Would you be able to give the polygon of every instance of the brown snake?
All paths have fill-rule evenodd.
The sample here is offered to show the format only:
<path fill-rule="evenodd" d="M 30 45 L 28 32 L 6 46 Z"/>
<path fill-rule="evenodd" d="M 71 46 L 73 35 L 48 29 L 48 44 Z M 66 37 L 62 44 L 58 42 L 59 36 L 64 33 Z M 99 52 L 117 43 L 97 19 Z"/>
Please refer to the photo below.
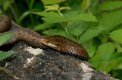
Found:
<path fill-rule="evenodd" d="M 81 45 L 77 43 L 69 39 L 68 39 L 65 37 L 57 35 L 49 36 L 42 36 L 35 32 L 29 29 L 20 27 L 18 25 L 12 21 L 6 16 L 0 16 L 0 34 L 4 33 L 5 32 L 11 32 L 15 35 L 13 35 L 11 40 L 8 42 L 11 43 L 18 41 L 23 41 L 27 43 L 28 44 L 33 47 L 37 47 L 42 48 L 49 47 L 60 52 L 67 53 L 73 55 L 78 56 L 83 60 L 88 60 L 89 56 L 85 49 L 84 48 L 80 46 Z"/>

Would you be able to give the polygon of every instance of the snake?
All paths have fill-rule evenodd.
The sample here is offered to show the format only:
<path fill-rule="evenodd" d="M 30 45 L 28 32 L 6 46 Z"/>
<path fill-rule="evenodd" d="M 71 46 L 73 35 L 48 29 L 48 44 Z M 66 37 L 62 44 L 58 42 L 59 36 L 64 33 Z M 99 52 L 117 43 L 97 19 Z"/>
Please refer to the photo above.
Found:
<path fill-rule="evenodd" d="M 89 56 L 87 52 L 84 47 L 83 47 L 78 43 L 63 36 L 57 35 L 43 36 L 36 32 L 28 28 L 25 28 L 18 25 L 7 16 L 6 15 L 2 15 L 1 17 L 0 15 L 0 35 L 6 32 L 10 32 L 14 34 L 12 35 L 11 39 L 8 42 L 7 44 L 11 44 L 17 41 L 23 41 L 30 45 L 30 46 L 38 48 L 50 48 L 63 53 L 71 55 L 80 57 L 83 60 L 88 60 L 89 58 Z"/>

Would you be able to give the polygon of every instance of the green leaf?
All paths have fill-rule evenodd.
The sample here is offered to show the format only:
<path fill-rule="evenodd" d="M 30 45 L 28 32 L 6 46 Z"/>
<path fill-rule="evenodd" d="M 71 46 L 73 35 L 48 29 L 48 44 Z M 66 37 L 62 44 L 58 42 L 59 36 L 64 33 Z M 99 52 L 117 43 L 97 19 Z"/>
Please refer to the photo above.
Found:
<path fill-rule="evenodd" d="M 12 56 L 14 54 L 16 53 L 14 51 L 10 51 L 6 52 L 0 51 L 0 62 L 5 59 Z"/>
<path fill-rule="evenodd" d="M 97 20 L 95 16 L 91 13 L 89 12 L 90 13 L 86 13 L 78 11 L 70 11 L 65 14 L 64 15 L 65 19 L 68 21 L 78 21 L 79 20 L 87 22 L 97 22 Z"/>
<path fill-rule="evenodd" d="M 98 58 L 98 57 L 105 60 L 109 60 L 111 55 L 114 53 L 115 49 L 115 47 L 113 43 L 106 43 L 101 45 L 100 45 L 97 50 L 97 54 L 96 52 L 97 56 L 96 54 L 97 58 Z"/>
<path fill-rule="evenodd" d="M 52 24 L 48 24 L 44 23 L 45 24 L 39 24 L 34 27 L 34 31 L 35 29 L 36 31 L 48 29 L 52 27 Z"/>
<path fill-rule="evenodd" d="M 87 28 L 87 24 L 86 24 L 81 21 L 70 21 L 67 25 L 67 27 L 66 27 L 68 31 L 71 35 L 79 37 Z"/>
<path fill-rule="evenodd" d="M 65 21 L 64 17 L 55 12 L 34 12 L 34 14 L 36 14 L 40 16 L 44 16 L 43 17 L 42 19 L 47 23 L 55 23 Z M 54 16 L 55 16 L 55 17 L 54 18 Z"/>
<path fill-rule="evenodd" d="M 111 35 L 109 35 L 111 39 L 121 44 L 122 44 L 122 34 L 121 36 L 122 32 L 122 29 L 117 29 L 119 30 L 114 30 L 114 31 L 109 34 Z"/>
<path fill-rule="evenodd" d="M 84 32 L 84 33 L 80 38 L 80 42 L 82 43 L 92 39 L 97 36 L 104 30 L 102 26 L 99 25 L 98 27 L 92 27 L 88 28 L 86 32 Z"/>
<path fill-rule="evenodd" d="M 71 10 L 71 8 L 69 7 L 61 7 L 60 6 L 59 11 L 66 10 Z"/>
<path fill-rule="evenodd" d="M 43 0 L 41 1 L 45 4 L 43 5 L 46 5 L 52 4 L 59 3 L 66 1 L 67 0 Z"/>
<path fill-rule="evenodd" d="M 17 23 L 19 23 L 20 24 L 24 18 L 30 14 L 30 11 L 25 11 L 19 18 L 17 21 Z"/>
<path fill-rule="evenodd" d="M 119 54 L 115 53 L 113 52 L 115 52 L 115 48 L 114 44 L 109 42 L 110 43 L 105 43 L 100 45 L 97 50 L 96 55 L 93 57 L 92 58 L 90 61 L 93 66 L 98 70 L 108 72 L 113 68 L 116 66 L 117 66 L 118 62 L 120 63 L 120 56 L 116 56 Z"/>
<path fill-rule="evenodd" d="M 45 6 L 45 11 L 58 11 L 59 9 L 59 5 L 57 4 L 53 4 L 55 5 Z"/>
<path fill-rule="evenodd" d="M 78 21 L 79 20 L 89 22 L 97 22 L 97 20 L 95 16 L 93 14 L 89 13 L 80 13 L 77 11 L 72 11 L 63 15 L 61 15 L 55 12 L 34 12 L 32 13 L 36 14 L 40 16 L 44 16 L 43 17 L 42 19 L 47 23 L 56 23 L 61 22 L 74 21 Z"/>
<path fill-rule="evenodd" d="M 112 10 L 117 9 L 122 7 L 122 1 L 105 1 L 104 3 L 100 4 L 99 9 L 102 10 Z"/>
<path fill-rule="evenodd" d="M 66 32 L 64 30 L 56 29 L 48 29 L 50 30 L 45 30 L 43 33 L 47 35 L 59 35 L 66 36 Z"/>
<path fill-rule="evenodd" d="M 105 31 L 108 32 L 112 30 L 117 27 L 118 27 L 118 24 L 119 26 L 122 22 L 122 10 L 117 10 L 119 11 L 116 11 L 104 14 L 101 19 L 100 21 L 100 25 L 102 25 Z"/>
<path fill-rule="evenodd" d="M 91 0 L 82 0 L 81 8 L 84 10 L 87 10 L 89 7 L 91 3 Z"/>
<path fill-rule="evenodd" d="M 116 52 L 122 52 L 122 48 L 121 44 L 115 41 L 114 42 L 114 43 L 116 47 Z"/>
<path fill-rule="evenodd" d="M 90 57 L 93 57 L 95 54 L 97 48 L 97 44 L 98 45 L 96 41 L 92 40 L 90 40 L 82 44 L 85 49 L 86 49 Z"/>
<path fill-rule="evenodd" d="M 9 38 L 10 40 L 13 34 L 9 32 L 7 32 L 5 33 L 0 34 L 0 46 L 7 42 L 8 42 Z"/>
<path fill-rule="evenodd" d="M 122 71 L 122 63 L 116 68 L 114 69 L 121 69 Z"/>
<path fill-rule="evenodd" d="M 104 60 L 99 63 L 101 64 L 98 64 L 98 66 L 97 70 L 103 71 L 107 73 L 111 71 L 113 69 L 117 69 L 120 65 L 121 64 L 122 64 L 121 60 L 122 62 L 122 53 L 113 53 L 109 59 L 108 61 L 104 61 Z M 102 66 L 101 67 L 101 65 L 102 65 Z M 103 66 L 104 66 L 104 67 L 103 68 Z"/>
<path fill-rule="evenodd" d="M 0 5 L 2 5 L 3 9 L 3 11 L 7 11 L 8 9 L 14 1 L 15 0 L 0 0 Z"/>

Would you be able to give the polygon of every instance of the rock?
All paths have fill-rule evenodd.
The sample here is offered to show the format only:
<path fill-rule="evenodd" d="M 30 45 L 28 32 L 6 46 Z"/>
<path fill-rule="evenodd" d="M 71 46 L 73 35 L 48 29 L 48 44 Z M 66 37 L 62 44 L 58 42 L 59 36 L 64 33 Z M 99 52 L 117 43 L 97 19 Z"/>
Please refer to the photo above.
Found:
<path fill-rule="evenodd" d="M 92 68 L 88 62 L 84 61 L 83 61 L 79 58 L 69 55 L 55 51 L 56 50 L 48 49 L 44 50 L 40 49 L 35 49 L 30 47 L 30 46 L 23 42 L 19 42 L 14 45 L 11 50 L 15 51 L 17 53 L 10 59 L 5 61 L 5 64 L 7 64 L 3 66 L 7 68 L 7 69 L 12 71 L 14 75 L 15 76 L 11 77 L 4 73 L 0 73 L 0 80 L 116 80 L 109 75 L 105 74 L 101 72 L 97 72 Z"/>

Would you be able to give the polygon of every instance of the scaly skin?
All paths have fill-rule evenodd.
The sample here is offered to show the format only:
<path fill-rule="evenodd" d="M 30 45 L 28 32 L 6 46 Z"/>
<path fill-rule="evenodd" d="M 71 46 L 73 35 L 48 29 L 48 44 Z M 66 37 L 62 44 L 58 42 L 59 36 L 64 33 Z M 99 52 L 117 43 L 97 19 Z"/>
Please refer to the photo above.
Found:
<path fill-rule="evenodd" d="M 81 57 L 82 60 L 88 60 L 89 57 L 88 54 L 84 48 L 82 47 L 77 43 L 73 41 L 62 36 L 57 35 L 51 36 L 45 36 L 45 37 L 40 35 L 37 33 L 29 29 L 20 27 L 15 23 L 8 18 L 9 17 L 4 16 L 3 15 L 1 19 L 0 17 L 0 33 L 6 32 L 8 29 L 8 31 L 13 33 L 14 34 L 12 38 L 9 42 L 10 43 L 17 42 L 15 41 L 20 41 L 20 40 L 25 42 L 32 46 L 33 47 L 37 47 L 42 48 L 49 47 L 60 52 L 66 53 L 77 56 Z M 9 23 L 10 22 L 12 23 Z"/>
<path fill-rule="evenodd" d="M 86 51 L 83 47 L 79 46 L 81 45 L 77 43 L 69 39 L 68 39 L 65 37 L 57 35 L 52 35 L 54 36 L 48 36 L 44 37 L 41 39 L 41 43 L 56 50 L 64 53 L 68 53 L 82 58 L 83 60 L 87 60 L 88 59 L 88 55 Z"/>

